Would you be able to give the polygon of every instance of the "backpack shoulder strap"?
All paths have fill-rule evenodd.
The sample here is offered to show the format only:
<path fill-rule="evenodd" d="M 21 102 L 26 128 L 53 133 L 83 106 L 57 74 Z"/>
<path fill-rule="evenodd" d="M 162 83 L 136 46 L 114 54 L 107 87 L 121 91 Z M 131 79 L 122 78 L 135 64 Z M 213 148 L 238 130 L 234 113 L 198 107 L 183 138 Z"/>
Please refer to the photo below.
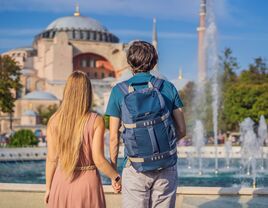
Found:
<path fill-rule="evenodd" d="M 153 77 L 152 82 L 153 86 L 159 90 L 160 90 L 161 87 L 164 81 L 164 80 L 156 78 L 157 77 Z"/>
<path fill-rule="evenodd" d="M 118 84 L 117 85 L 122 93 L 124 94 L 122 95 L 127 95 L 129 93 L 128 90 L 129 85 L 124 81 L 125 82 L 122 82 Z"/>

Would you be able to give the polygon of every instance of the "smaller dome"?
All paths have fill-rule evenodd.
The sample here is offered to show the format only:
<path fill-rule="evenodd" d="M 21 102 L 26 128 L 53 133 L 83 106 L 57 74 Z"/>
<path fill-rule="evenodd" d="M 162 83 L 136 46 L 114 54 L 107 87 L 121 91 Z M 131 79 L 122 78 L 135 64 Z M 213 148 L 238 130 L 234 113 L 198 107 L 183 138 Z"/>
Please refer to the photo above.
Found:
<path fill-rule="evenodd" d="M 56 100 L 54 101 L 58 100 L 56 96 L 50 93 L 42 91 L 35 91 L 31 92 L 27 94 L 23 97 L 22 96 L 22 100 Z"/>
<path fill-rule="evenodd" d="M 24 116 L 28 116 L 35 117 L 37 116 L 37 113 L 31 110 L 26 110 L 22 115 Z"/>
<path fill-rule="evenodd" d="M 183 89 L 187 84 L 189 81 L 189 80 L 183 78 L 181 79 L 172 80 L 170 81 L 174 84 L 175 88 L 179 91 Z"/>
<path fill-rule="evenodd" d="M 182 68 L 179 68 L 179 75 L 177 79 L 171 80 L 171 81 L 174 85 L 177 90 L 179 91 L 181 90 L 188 84 L 189 80 L 188 80 L 183 77 Z"/>

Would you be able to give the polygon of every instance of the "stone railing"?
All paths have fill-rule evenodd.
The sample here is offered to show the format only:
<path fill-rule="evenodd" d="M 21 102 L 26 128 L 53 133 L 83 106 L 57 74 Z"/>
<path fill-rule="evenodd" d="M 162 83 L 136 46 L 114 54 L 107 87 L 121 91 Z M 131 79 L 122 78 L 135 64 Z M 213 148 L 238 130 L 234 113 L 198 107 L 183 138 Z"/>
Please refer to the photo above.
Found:
<path fill-rule="evenodd" d="M 34 148 L 0 148 L 0 161 L 15 161 L 23 160 L 21 161 L 34 160 L 44 160 L 46 157 L 47 153 L 47 149 L 44 147 L 38 147 Z"/>
<path fill-rule="evenodd" d="M 46 147 L 36 147 L 34 148 L 0 148 L 0 161 L 4 161 L 25 160 L 44 160 L 46 157 L 47 151 Z M 196 154 L 195 148 L 192 146 L 182 146 L 177 148 L 179 158 L 183 158 L 192 157 L 198 156 Z M 202 157 L 207 158 L 214 158 L 215 156 L 215 150 L 213 146 L 206 146 L 202 148 L 201 153 Z M 233 158 L 240 158 L 241 156 L 241 147 L 239 146 L 236 146 L 232 147 L 232 152 L 230 153 L 230 157 Z M 218 154 L 218 158 L 225 158 L 226 156 L 226 151 L 224 146 L 219 146 L 217 149 Z M 119 151 L 119 158 L 123 158 L 124 154 L 124 146 L 120 146 Z M 263 150 L 263 154 L 267 159 L 268 153 L 268 147 L 264 147 Z M 108 157 L 108 151 L 106 156 Z"/>

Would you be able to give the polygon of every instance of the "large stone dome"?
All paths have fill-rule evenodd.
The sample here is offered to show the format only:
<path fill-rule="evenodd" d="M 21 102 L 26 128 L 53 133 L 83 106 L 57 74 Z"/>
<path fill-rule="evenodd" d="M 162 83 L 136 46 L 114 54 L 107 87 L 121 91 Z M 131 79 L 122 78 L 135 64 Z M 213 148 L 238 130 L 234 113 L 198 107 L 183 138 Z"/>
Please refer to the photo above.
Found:
<path fill-rule="evenodd" d="M 81 16 L 69 16 L 60 18 L 57 19 L 47 26 L 46 30 L 88 30 L 104 32 L 108 32 L 107 28 L 106 28 L 103 26 L 96 20 L 92 18 Z"/>
<path fill-rule="evenodd" d="M 36 41 L 41 38 L 49 39 L 53 39 L 58 32 L 62 32 L 63 31 L 67 33 L 69 39 L 72 40 L 77 40 L 92 41 L 103 42 L 118 43 L 119 41 L 118 37 L 117 37 L 108 31 L 106 27 L 104 27 L 101 23 L 94 19 L 89 17 L 81 16 L 79 11 L 75 11 L 74 16 L 68 16 L 59 18 L 55 20 L 47 26 L 47 28 L 35 37 L 35 41 Z"/>

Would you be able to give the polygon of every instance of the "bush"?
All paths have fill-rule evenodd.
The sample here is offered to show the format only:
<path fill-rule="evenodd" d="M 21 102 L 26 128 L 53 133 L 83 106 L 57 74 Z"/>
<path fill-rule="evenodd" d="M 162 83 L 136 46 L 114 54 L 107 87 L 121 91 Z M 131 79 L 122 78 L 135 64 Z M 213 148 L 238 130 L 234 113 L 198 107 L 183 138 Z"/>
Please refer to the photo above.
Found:
<path fill-rule="evenodd" d="M 58 107 L 58 105 L 56 104 L 52 104 L 54 105 L 49 105 L 48 107 L 41 105 L 37 107 L 37 111 L 40 117 L 41 123 L 41 124 L 46 125 L 47 125 L 48 122 L 51 116 L 57 111 Z"/>
<path fill-rule="evenodd" d="M 32 131 L 27 129 L 23 129 L 18 131 L 10 138 L 9 146 L 14 147 L 19 147 L 36 146 L 38 143 L 38 141 L 36 137 Z"/>

